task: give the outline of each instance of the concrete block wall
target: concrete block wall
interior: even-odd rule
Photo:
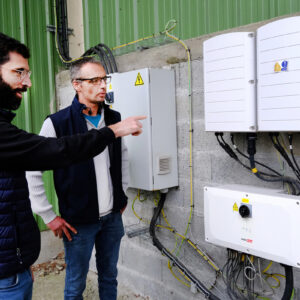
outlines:
[[[261,181],[229,157],[217,143],[214,133],[204,132],[204,116],[203,65],[202,49],[203,41],[213,36],[213,34],[185,41],[191,50],[192,64],[192,74],[193,144],[193,183],[194,209],[192,221],[187,236],[209,254],[220,267],[224,265],[226,257],[226,250],[207,243],[204,240],[203,190],[204,185],[234,183],[274,188],[283,187],[280,183],[269,183]],[[190,208],[189,146],[189,105],[186,54],[182,46],[178,42],[117,57],[117,62],[120,72],[139,69],[147,67],[172,68],[176,75],[176,95],[178,147],[179,187],[170,191],[167,197],[165,205],[165,212],[169,221],[179,233],[183,234],[187,224]],[[120,252],[118,281],[140,294],[148,296],[152,299],[179,299],[205,299],[200,293],[193,293],[191,289],[180,283],[174,278],[167,267],[167,259],[153,246],[148,234],[144,234],[133,238],[124,237],[122,243]],[[189,248],[183,246],[179,257],[186,261],[187,265],[202,281],[213,282],[214,274],[199,257],[195,256]],[[267,134],[258,134],[257,159],[278,170],[280,169],[277,156]],[[72,89],[67,75],[63,72],[57,76],[57,91],[59,108],[62,108],[71,102]],[[123,221],[126,228],[139,227],[143,226],[134,215],[131,209],[132,202],[138,191],[130,189],[128,206],[123,215]],[[137,200],[136,211],[144,218],[150,220],[153,212],[154,205],[149,194],[149,199],[141,204]],[[160,239],[169,249],[173,249],[175,239],[171,234],[159,229],[157,233]],[[267,22],[261,22],[226,31],[226,32],[241,31],[254,31]],[[239,134],[236,139],[241,151],[246,152],[243,134]],[[227,299],[221,279],[219,279],[217,286],[222,299]],[[300,289],[300,272],[295,269],[295,287]],[[295,140],[296,155],[300,155],[300,139],[296,135]],[[93,257],[91,263],[91,269],[95,271],[95,262]],[[180,63],[170,65],[167,61],[180,61]],[[289,175],[289,171],[284,163],[285,172]],[[229,143],[229,134],[224,136]],[[272,299],[281,299],[276,294]]]

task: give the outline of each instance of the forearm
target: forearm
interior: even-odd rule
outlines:
[[[43,221],[47,224],[53,220],[56,216],[56,214],[54,213],[52,205],[49,203],[47,199],[42,176],[42,172],[38,171],[33,171],[35,172],[26,172],[26,176],[28,183],[29,191],[29,195],[31,203],[32,211],[42,217]]]
[[[102,152],[106,146],[115,140],[115,136],[112,130],[106,127],[102,129],[88,131],[87,133],[63,137],[58,139],[54,138],[47,138],[25,132],[12,125],[4,124],[6,127],[0,133],[0,165],[2,170],[45,170],[65,167],[71,164],[89,159]]]

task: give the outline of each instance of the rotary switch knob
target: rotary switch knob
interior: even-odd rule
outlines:
[[[246,218],[250,216],[250,211],[249,207],[245,205],[241,205],[239,209],[239,212],[242,218]]]

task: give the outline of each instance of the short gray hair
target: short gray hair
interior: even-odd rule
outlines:
[[[83,66],[88,63],[97,64],[103,67],[103,66],[99,60],[98,60],[94,57],[82,57],[81,59],[77,60],[71,64],[69,71],[70,71],[71,82],[75,80],[79,77],[80,71]]]

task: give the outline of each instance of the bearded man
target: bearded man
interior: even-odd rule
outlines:
[[[104,151],[109,144],[113,143],[121,137],[130,134],[137,135],[141,133],[142,124],[138,121],[146,117],[132,117],[120,122],[98,129],[93,129],[85,133],[58,138],[48,138],[28,133],[10,124],[15,115],[12,111],[19,107],[22,99],[22,93],[31,87],[30,72],[28,61],[30,56],[29,49],[22,43],[0,32],[0,300],[30,300],[32,296],[32,279],[30,267],[38,257],[40,250],[40,233],[32,214],[27,183],[25,175],[25,170],[42,170],[62,168],[78,162],[85,161]]]

